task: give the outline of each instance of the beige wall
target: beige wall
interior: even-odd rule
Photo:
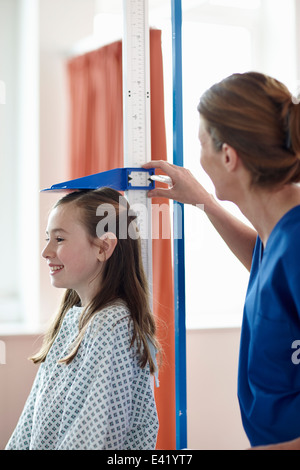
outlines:
[[[0,422],[0,450],[4,448],[11,433],[14,428],[30,390],[37,368],[32,362],[27,359],[31,354],[37,351],[40,344],[40,337],[33,335],[17,335],[15,336],[2,336],[0,339],[5,343],[6,360],[6,364],[0,364]]]
[[[244,449],[249,445],[242,428],[236,395],[236,380],[239,338],[240,333],[239,329],[226,330],[196,330],[187,332],[187,374],[188,410],[188,447],[192,449],[212,450],[217,449]],[[26,358],[38,349],[41,338],[30,335],[0,337],[5,342],[6,350],[6,364],[0,365],[0,417],[0,449],[4,448],[23,408],[38,367],[29,362]]]
[[[219,450],[235,450],[248,448],[249,444],[242,426],[237,397],[237,375],[240,333],[239,329],[211,329],[206,330],[195,330],[187,331],[187,398],[188,404],[187,408],[188,422],[188,445],[190,449]]]

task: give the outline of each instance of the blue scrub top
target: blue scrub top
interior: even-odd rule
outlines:
[[[264,249],[259,237],[255,247],[245,305],[241,336],[239,367],[238,392],[241,412],[244,428],[252,446],[283,442],[300,437],[300,206],[297,206],[284,215],[272,231]]]

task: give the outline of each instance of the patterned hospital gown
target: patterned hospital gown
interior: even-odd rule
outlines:
[[[44,363],[40,366],[31,391],[17,425],[6,447],[10,450],[37,449],[43,450],[92,449],[155,449],[158,423],[153,390],[153,384],[148,365],[142,370],[139,365],[135,346],[130,348],[132,329],[128,310],[124,305],[116,304],[97,313],[88,328],[76,356],[70,364],[58,364],[58,360],[66,355],[78,332],[78,322],[82,307],[73,307],[67,312],[58,335]]]

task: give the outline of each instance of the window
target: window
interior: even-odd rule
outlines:
[[[0,3],[0,45],[1,53],[0,76],[5,92],[5,100],[0,106],[0,164],[1,228],[0,235],[1,257],[0,290],[0,313],[1,331],[6,324],[25,322],[35,322],[38,309],[38,249],[39,245],[38,234],[38,137],[37,72],[37,35],[35,2],[20,2],[12,0],[5,0]]]
[[[1,3],[0,24],[0,48],[4,52],[1,58],[0,73],[0,78],[2,82],[2,92],[5,88],[5,99],[0,105],[0,118],[1,122],[0,131],[0,152],[1,158],[0,162],[1,166],[0,178],[1,204],[1,226],[0,237],[1,255],[0,302],[0,317],[3,317],[5,312],[9,310],[9,315],[14,317],[16,313],[17,294],[16,290],[15,271],[17,260],[15,249],[16,220],[12,216],[15,212],[16,195],[13,180],[13,173],[15,166],[14,156],[16,151],[16,145],[14,140],[7,137],[11,135],[14,124],[16,104],[15,100],[16,72],[16,52],[16,41],[17,29],[12,17],[16,12],[16,2],[7,2]],[[10,51],[4,46],[9,43]],[[5,23],[9,26],[5,29]]]
[[[195,214],[195,208],[186,206],[185,238],[186,254],[186,296],[187,328],[197,327],[228,326],[235,326],[240,322],[248,278],[248,274],[246,270],[234,257],[211,225],[204,214]],[[185,163],[211,193],[215,192],[210,181],[199,166],[200,146],[197,136],[199,120],[196,107],[198,103],[200,96],[210,85],[235,72],[245,72],[252,69],[252,54],[251,33],[247,28],[235,25],[206,23],[187,21],[183,21],[183,92],[184,134],[184,153]],[[189,52],[193,49],[194,43],[194,53]],[[195,221],[197,226],[195,231]]]
[[[214,192],[213,185],[200,166],[200,145],[198,139],[198,131],[199,117],[196,109],[201,95],[205,90],[218,81],[233,73],[255,70],[272,75],[285,83],[296,95],[300,88],[300,81],[297,72],[296,35],[295,31],[297,22],[294,1],[273,0],[182,0],[182,7],[183,117],[184,151],[184,165],[190,169],[208,191]],[[249,274],[231,252],[212,226],[207,218],[199,209],[185,205],[185,216],[186,325],[188,329],[207,328],[240,327]],[[153,10],[150,19],[151,24],[162,29],[165,85],[165,109],[169,160],[172,161],[172,90],[170,86],[172,82],[171,19],[170,1],[160,2],[160,6]],[[230,203],[221,203],[233,214],[248,223],[236,206]]]
[[[183,50],[183,87],[184,157],[185,165],[195,174],[206,189],[213,193],[215,189],[199,165],[200,145],[197,137],[199,120],[196,108],[201,94],[211,85],[233,73],[257,70],[272,75],[281,80],[292,89],[296,82],[295,19],[293,1],[289,2],[278,0],[270,2],[266,0],[251,2],[233,0],[211,0],[202,3],[198,8],[190,8],[183,12],[182,46]],[[241,325],[244,301],[248,282],[249,274],[227,247],[203,213],[193,207],[186,206],[185,242],[186,256],[186,328],[237,327]],[[225,203],[226,208],[247,223],[234,204]],[[278,35],[279,29],[285,33]]]

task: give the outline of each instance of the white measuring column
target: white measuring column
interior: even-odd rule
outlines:
[[[124,21],[123,44],[123,110],[124,166],[131,167],[140,167],[145,163],[151,160],[150,84],[150,58],[148,12],[148,0],[123,0],[123,13]],[[152,238],[151,215],[151,202],[145,190],[128,190],[126,196],[132,208],[139,216],[139,226],[141,234],[142,252],[144,267],[149,282],[150,292],[152,292]]]

